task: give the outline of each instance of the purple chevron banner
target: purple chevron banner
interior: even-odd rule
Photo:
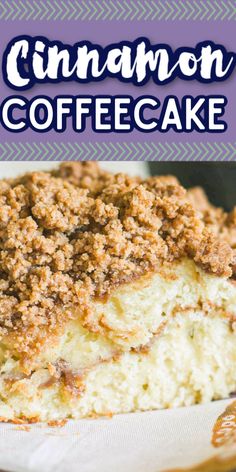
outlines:
[[[164,0],[150,1],[106,0],[68,1],[64,0],[29,1],[3,0],[0,5],[1,44],[0,49],[1,70],[0,75],[0,160],[159,160],[214,160],[225,161],[236,160],[235,132],[236,114],[235,90],[236,80],[236,48],[235,43],[236,3],[232,0],[208,0],[204,1]]]

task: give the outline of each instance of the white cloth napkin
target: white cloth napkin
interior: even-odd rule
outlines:
[[[0,424],[0,469],[18,472],[145,472],[155,472],[195,466],[225,450],[225,446],[216,448],[211,444],[212,432],[213,427],[218,417],[233,400],[232,399],[191,407],[115,416],[110,419],[95,419],[71,421],[61,428],[38,424],[29,426],[29,431],[19,430],[19,426],[10,424]],[[232,443],[226,452],[231,454],[236,452]],[[235,420],[230,422],[232,434],[235,426]]]

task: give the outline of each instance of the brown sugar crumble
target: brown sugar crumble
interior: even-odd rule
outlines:
[[[200,213],[201,217],[206,225],[210,228],[211,231],[221,239],[227,241],[231,248],[236,249],[236,207],[229,213],[224,212],[223,208],[214,207],[209,201],[203,189],[199,187],[195,187],[187,191],[187,196],[193,205]]]
[[[53,427],[61,428],[65,426],[68,421],[67,419],[62,419],[64,420],[51,420],[47,422],[48,426]]]
[[[40,338],[68,319],[73,307],[82,313],[89,313],[92,297],[106,295],[113,287],[160,267],[164,261],[172,261],[186,256],[191,258],[205,270],[217,275],[231,277],[236,266],[234,252],[236,245],[236,210],[229,215],[209,207],[195,208],[194,196],[184,190],[174,178],[151,178],[144,180],[129,177],[123,174],[114,175],[102,170],[93,162],[79,163],[64,163],[57,170],[50,172],[33,172],[18,178],[0,181],[0,332],[2,336],[13,336],[15,349],[25,353],[38,343]]]

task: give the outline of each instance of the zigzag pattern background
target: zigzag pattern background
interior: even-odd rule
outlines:
[[[151,141],[149,142],[60,142],[10,142],[0,143],[0,161],[67,161],[72,160],[76,161],[95,160],[100,161],[104,160],[109,161],[209,161],[213,160],[218,161],[232,161],[236,160],[236,142],[192,142],[194,143],[170,142],[160,143]]]
[[[17,20],[38,20],[57,21],[55,20],[108,21],[115,20],[132,21],[183,20],[211,21],[222,20],[236,20],[236,7],[235,0],[19,0],[1,0],[0,5],[0,20],[12,21]]]

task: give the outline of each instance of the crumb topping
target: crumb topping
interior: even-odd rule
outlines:
[[[196,209],[192,203],[193,197],[184,190],[174,178],[158,177],[143,180],[122,174],[113,175],[100,169],[95,162],[75,163],[66,162],[53,172],[33,172],[18,178],[0,181],[0,327],[2,335],[14,334],[14,347],[26,353],[37,340],[46,335],[70,316],[72,306],[82,313],[89,313],[92,298],[108,293],[113,287],[160,267],[164,261],[172,261],[186,256],[192,258],[206,270],[216,275],[230,277],[234,266],[234,253],[226,237],[220,237],[226,230],[235,234],[236,211],[224,217],[220,211],[213,217],[210,210]],[[216,218],[222,221],[220,230],[214,231]]]
[[[187,197],[196,209],[200,212],[200,216],[203,220],[206,226],[216,235],[222,240],[229,244],[234,251],[235,259],[235,265],[236,263],[236,207],[229,213],[227,213],[221,208],[213,206],[209,201],[203,189],[199,187],[195,187],[187,191]]]

